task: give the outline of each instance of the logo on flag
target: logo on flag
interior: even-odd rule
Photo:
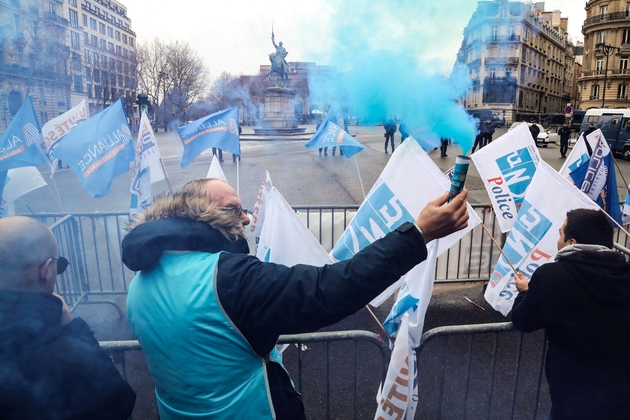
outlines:
[[[365,148],[357,141],[339,126],[328,119],[326,122],[321,125],[313,137],[306,143],[305,147],[311,149],[327,147],[339,146],[346,158],[350,158]]]
[[[38,145],[40,141],[40,126],[35,113],[31,98],[29,96],[26,101],[15,116],[0,139],[0,172],[8,171],[10,169],[28,166],[36,166],[47,163],[38,150]]]
[[[228,109],[197,120],[185,126],[176,128],[184,147],[184,152],[181,164],[182,169],[186,167],[205,150],[212,147],[218,148],[222,150],[236,155],[240,155],[240,147],[238,129],[238,110],[236,106]]]
[[[56,169],[57,159],[52,156],[51,152],[60,140],[64,136],[73,128],[79,124],[86,121],[89,115],[85,100],[82,100],[80,104],[59,116],[52,119],[45,124],[42,128],[41,142],[39,143],[40,151],[50,163],[51,169],[51,177]]]
[[[126,119],[122,102],[119,98],[115,103],[72,130],[63,138],[51,152],[53,156],[67,163],[77,175],[82,185],[91,197],[102,197],[107,195],[113,179],[129,169],[129,163],[134,160],[135,154],[132,138]]]

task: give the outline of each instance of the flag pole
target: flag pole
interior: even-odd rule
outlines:
[[[494,237],[485,225],[484,223],[480,223],[482,227],[497,247],[502,255],[510,266],[514,273],[518,274],[517,270],[509,260],[507,256],[504,252],[502,248],[498,243]]]
[[[169,177],[168,176],[166,171],[165,166],[161,157],[160,158],[159,160],[161,168],[166,179],[170,194],[173,194],[173,192]]]
[[[54,177],[51,177],[55,190],[55,191],[54,193],[48,184],[47,182],[48,187],[52,194],[54,199],[56,200],[60,207],[62,211],[62,213],[66,213],[63,207],[61,200],[56,183]],[[55,197],[55,193],[56,192],[57,195]]]
[[[383,325],[378,319],[374,313],[368,305],[365,305],[365,307],[368,311],[370,314],[378,324],[387,338],[390,342],[394,342],[393,341],[385,329]]]
[[[358,164],[358,162],[355,153],[354,157],[355,163],[357,170],[360,183],[362,191],[365,200],[366,195],[365,193],[363,184],[359,169]],[[340,149],[341,151],[341,146]]]
[[[237,195],[241,196],[240,195],[239,191],[240,183],[240,153],[238,157],[236,160],[237,165],[236,184],[236,189]]]

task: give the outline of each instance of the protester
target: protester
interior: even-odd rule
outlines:
[[[485,126],[485,130],[483,138],[483,146],[486,146],[493,141],[492,137],[495,132],[495,129],[490,119],[488,119]]]
[[[529,126],[529,130],[532,137],[535,143],[537,142],[538,135],[540,134],[540,129],[537,124],[533,121],[532,122]]]
[[[448,145],[449,143],[449,139],[445,138],[441,138],[440,140],[441,144],[440,148],[441,150],[441,157],[447,157],[448,155],[446,154]]]
[[[132,270],[139,272],[130,284],[127,302],[128,320],[143,349],[156,386],[158,410],[161,419],[196,417],[305,419],[303,405],[279,359],[275,346],[279,335],[312,332],[341,320],[357,311],[427,256],[426,243],[467,226],[466,191],[447,204],[448,192],[430,202],[420,213],[415,223],[407,222],[359,252],[352,259],[320,267],[301,265],[291,267],[262,262],[249,254],[243,230],[249,220],[236,193],[228,184],[218,180],[199,179],[188,183],[178,192],[155,201],[123,241],[123,262]]]
[[[596,130],[594,123],[590,123],[588,129],[586,129],[583,133],[584,138],[585,138],[590,134]]]
[[[109,357],[99,345],[88,325],[80,318],[73,318],[64,300],[53,292],[57,276],[66,269],[68,261],[59,255],[58,245],[51,231],[43,224],[27,217],[15,216],[0,219],[0,342],[0,419],[126,419],[131,415],[135,402],[135,393],[123,379]]]
[[[213,147],[212,150],[212,152],[213,156],[217,156],[217,149],[218,151],[218,157],[220,162],[224,162],[223,158],[222,149]]]
[[[388,141],[391,145],[392,154],[395,149],[394,139],[394,135],[397,129],[396,125],[394,121],[390,119],[385,122],[384,126],[385,134],[384,133],[385,140],[384,149],[386,155],[388,152]]]
[[[475,139],[471,153],[474,153],[478,145],[480,150],[484,145],[484,140],[486,135],[487,127],[485,122],[481,121],[478,123],[477,130],[478,128],[478,133],[475,138]]]
[[[558,133],[560,137],[560,148],[561,158],[566,158],[566,154],[568,149],[569,141],[569,139],[571,135],[571,131],[566,122],[565,122],[562,127],[558,130]]]
[[[630,267],[623,254],[612,250],[614,230],[604,213],[596,210],[578,209],[567,212],[566,220],[561,228],[555,262],[543,265],[534,272],[529,284],[522,274],[516,275],[516,286],[519,292],[514,303],[512,320],[517,329],[527,332],[545,328],[548,338],[546,370],[552,407],[547,419],[559,420],[566,419],[627,419],[630,412],[630,332]]]

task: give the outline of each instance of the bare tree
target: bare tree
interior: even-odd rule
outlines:
[[[151,102],[157,106],[163,102],[168,91],[169,80],[167,79],[168,73],[167,50],[167,46],[156,37],[152,41],[145,43],[139,43],[137,50],[137,62],[138,84],[139,90],[147,94]]]
[[[234,88],[233,83],[238,78],[229,72],[224,71],[219,76],[212,84],[210,91],[209,98],[210,102],[214,103],[219,109],[226,109],[235,96],[233,92]]]

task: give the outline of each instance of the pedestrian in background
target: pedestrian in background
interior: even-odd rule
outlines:
[[[391,145],[392,154],[395,149],[394,137],[397,127],[394,121],[390,119],[385,122],[384,126],[385,134],[384,133],[385,140],[384,149],[386,155],[388,152],[388,141]]]
[[[474,153],[478,145],[480,150],[483,147],[486,130],[487,130],[486,123],[482,121],[481,120],[478,124],[478,133],[475,139],[473,147],[471,153]]]
[[[495,131],[495,129],[490,119],[489,118],[486,122],[486,127],[485,132],[483,138],[483,146],[487,146],[488,144],[492,142],[492,138]]]
[[[449,143],[449,139],[445,138],[442,138],[440,139],[441,143],[441,148],[440,146],[441,152],[441,157],[447,157],[447,153],[446,155],[448,145]]]
[[[569,139],[571,135],[571,131],[566,122],[565,122],[562,127],[558,130],[558,133],[560,137],[560,148],[561,158],[566,158],[566,154],[568,149],[569,141]]]
[[[220,162],[224,162],[223,157],[222,150],[217,148],[214,148],[213,146],[212,151],[213,156],[217,156],[217,151],[218,149],[218,154],[219,160]]]

